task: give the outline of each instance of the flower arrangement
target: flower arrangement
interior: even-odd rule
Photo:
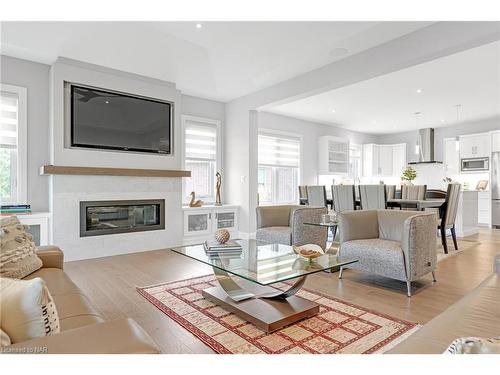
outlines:
[[[417,175],[417,173],[415,169],[410,166],[409,166],[405,168],[401,177],[402,180],[405,181],[411,182],[416,179]]]

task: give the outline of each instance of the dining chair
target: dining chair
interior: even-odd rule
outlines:
[[[396,197],[396,185],[385,185],[385,189],[386,199],[395,199]]]
[[[326,190],[325,186],[320,185],[322,186],[307,186],[306,188],[308,205],[313,206],[327,207],[327,203]]]
[[[455,183],[450,183],[447,189],[445,201],[440,211],[440,219],[438,225],[438,229],[440,230],[442,243],[445,254],[448,254],[448,250],[446,238],[446,230],[449,229],[451,233],[454,245],[455,250],[458,250],[458,246],[456,237],[455,224],[458,208],[459,198],[460,196],[461,184]]]
[[[360,197],[360,204],[362,210],[371,209],[386,209],[386,200],[385,185],[378,184],[376,185],[359,185]]]
[[[299,192],[299,204],[302,205],[306,205],[308,204],[307,187],[305,186],[298,186]]]
[[[355,189],[354,185],[332,185],[331,190],[332,190],[333,208],[335,212],[339,213],[348,210],[355,210]]]
[[[414,200],[424,200],[426,195],[427,185],[402,185],[401,189],[402,191],[401,198],[403,199]]]

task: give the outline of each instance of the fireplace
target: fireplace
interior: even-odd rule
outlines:
[[[97,236],[102,235],[157,230],[165,229],[165,199],[158,200],[123,200],[101,201],[80,201],[80,237]]]

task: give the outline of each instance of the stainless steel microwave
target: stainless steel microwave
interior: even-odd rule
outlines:
[[[489,158],[487,157],[482,157],[478,158],[465,158],[461,159],[461,171],[463,172],[480,171],[488,171],[489,169]]]

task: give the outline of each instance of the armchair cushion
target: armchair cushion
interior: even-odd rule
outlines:
[[[354,240],[342,243],[340,251],[340,258],[345,260],[352,259],[359,259],[359,262],[349,265],[348,268],[356,269],[364,272],[376,274],[400,280],[406,280],[406,273],[404,267],[404,257],[400,242],[375,238],[369,239]]]
[[[339,214],[340,242],[341,243],[353,240],[379,238],[379,227],[378,223],[377,210],[364,210],[362,211],[344,211]]]
[[[256,209],[257,224],[257,228],[276,227],[283,227],[290,226],[290,217],[291,209],[296,206],[290,205],[282,205],[278,206],[258,206]]]
[[[256,239],[259,240],[271,243],[278,243],[288,245],[292,245],[292,228],[287,226],[276,226],[263,228],[258,229],[256,235]]]
[[[326,248],[327,232],[327,228],[316,226],[305,225],[306,222],[321,222],[322,215],[329,213],[326,207],[299,206],[293,209],[291,215],[292,239],[292,244],[296,246],[301,246],[307,244],[315,244],[324,249]]]

